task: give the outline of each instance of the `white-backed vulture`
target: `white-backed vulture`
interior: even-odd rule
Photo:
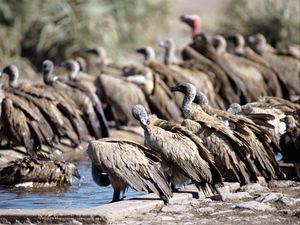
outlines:
[[[79,63],[74,60],[69,60],[65,62],[64,61],[64,66],[69,72],[69,81],[66,82],[66,84],[73,88],[78,90],[88,97],[90,100],[93,106],[93,108],[98,119],[101,127],[101,137],[109,137],[109,129],[108,124],[106,120],[102,106],[102,104],[100,100],[96,94],[96,89],[95,85],[88,82],[89,83],[84,83],[77,80],[77,76],[81,73]],[[100,138],[100,137],[96,137],[96,138]],[[88,76],[90,75],[85,75]]]
[[[105,74],[116,77],[122,77],[123,75],[122,68],[119,66],[115,64],[109,59],[107,57],[107,52],[105,48],[101,46],[98,46],[98,47],[87,49],[86,53],[90,53],[88,56],[88,71],[90,74],[97,75]]]
[[[211,38],[210,40],[212,44],[215,48],[218,56],[228,63],[228,64],[232,69],[235,75],[239,77],[241,81],[245,84],[245,91],[246,89],[245,97],[247,102],[257,101],[259,97],[267,95],[267,86],[265,82],[261,72],[250,62],[246,59],[230,54],[226,53],[227,44],[225,39],[220,34]]]
[[[136,190],[141,191],[153,192],[161,197],[166,204],[171,196],[172,198],[172,191],[160,169],[160,157],[157,152],[131,141],[123,139],[108,138],[90,142],[87,152],[92,162],[94,168],[99,168],[98,171],[102,170],[108,174],[110,182],[114,190],[113,201],[120,201],[120,192],[126,190],[126,188],[130,186]],[[97,178],[101,175],[94,172],[93,177],[96,182],[101,185],[104,183]]]
[[[228,45],[227,51],[232,54],[243,58],[248,60],[247,62],[248,64],[252,63],[252,67],[253,66],[260,71],[262,75],[267,86],[267,94],[271,96],[283,97],[289,100],[289,95],[288,91],[286,87],[276,72],[263,57],[257,54],[249,47],[245,45],[245,40],[242,35],[238,33],[227,37],[227,41]]]
[[[184,84],[179,84],[171,89],[174,91],[178,91],[183,93],[184,97],[182,105],[182,111],[185,118],[193,121],[200,125],[201,128],[208,133],[203,135],[201,139],[206,139],[210,134],[214,133],[226,141],[228,146],[231,151],[235,153],[239,160],[238,168],[235,171],[238,176],[241,183],[248,183],[250,179],[250,181],[257,181],[258,172],[250,156],[251,151],[250,146],[246,139],[238,132],[232,130],[216,117],[211,116],[204,112],[200,105],[193,105],[192,103],[196,95],[196,91],[195,87],[191,84],[186,83]],[[245,173],[241,168],[246,168],[247,173]],[[209,150],[214,151],[214,148]]]
[[[165,49],[164,62],[170,69],[170,73],[173,74],[174,80],[176,83],[169,84],[170,88],[171,87],[179,83],[192,83],[198,90],[202,91],[206,95],[213,106],[223,109],[225,108],[222,98],[218,94],[215,89],[213,81],[214,81],[214,75],[212,74],[208,75],[208,74],[202,71],[197,70],[197,68],[189,66],[192,65],[186,61],[180,61],[175,58],[175,43],[172,39],[168,39],[160,42],[160,46]],[[181,100],[179,104],[181,104],[182,98]]]
[[[278,74],[280,78],[284,83],[289,91],[290,95],[300,95],[300,63],[299,59],[295,59],[295,58],[287,55],[283,55],[277,52],[277,51],[267,44],[265,37],[261,34],[255,34],[257,35],[249,36],[248,41],[250,46],[255,52],[263,57],[272,67]]]
[[[137,104],[141,104],[149,111],[150,111],[148,103],[142,90],[135,84],[126,80],[125,78],[119,78],[104,74],[98,76],[98,83],[101,88],[103,92],[104,102],[108,103],[112,109],[113,115],[117,125],[138,125],[137,121],[132,117],[131,110],[132,107]]]
[[[272,137],[270,132],[266,128],[274,129],[274,126],[268,123],[268,121],[274,119],[274,117],[265,113],[265,121],[261,120],[262,121],[261,125],[257,125],[251,120],[245,117],[239,115],[235,115],[228,112],[212,108],[208,103],[206,96],[202,93],[198,91],[195,100],[200,105],[204,112],[210,115],[218,118],[222,121],[228,123],[229,127],[233,130],[241,135],[249,144],[250,156],[253,160],[260,174],[268,180],[282,178],[283,176],[278,164],[277,164],[273,150],[270,145]]]
[[[217,192],[216,188],[222,184],[222,178],[217,168],[215,167],[212,155],[209,152],[204,146],[201,139],[185,128],[175,123],[159,119],[153,115],[148,116],[146,111],[142,105],[135,105],[132,110],[133,115],[140,123],[144,130],[145,140],[145,145],[161,154],[163,167],[173,187],[178,184],[185,184],[190,179],[198,188],[203,190],[206,195],[208,186],[213,192]]]
[[[10,163],[0,171],[0,185],[6,185],[4,186],[12,185],[37,188],[44,187],[51,187],[64,185],[71,184],[73,175],[74,176],[79,179],[80,175],[78,170],[74,164],[53,159],[47,155],[43,154],[39,154],[38,157],[27,156],[22,159],[18,159]]]
[[[53,75],[54,66],[52,62],[46,59],[43,63],[43,74],[44,82],[48,87],[49,90],[53,90],[67,102],[74,105],[73,109],[80,113],[80,117],[84,120],[84,124],[81,123],[77,125],[80,121],[76,121],[72,124],[76,125],[76,130],[79,135],[82,128],[86,134],[86,126],[90,135],[96,138],[100,138],[104,136],[108,136],[109,131],[106,122],[105,118],[102,111],[101,105],[99,105],[99,100],[83,85],[77,85],[76,82],[59,79],[59,78]]]
[[[173,94],[169,95],[170,90],[157,74],[154,74],[150,69],[146,68],[144,74],[129,76],[126,79],[141,86],[144,92],[151,111],[152,113],[157,115],[159,118],[174,121],[178,121],[182,120],[181,113],[173,98]]]

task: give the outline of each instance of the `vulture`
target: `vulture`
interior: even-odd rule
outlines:
[[[171,70],[171,73],[175,75],[173,75],[175,83],[173,81],[170,85],[170,87],[175,85],[179,83],[191,83],[199,90],[206,94],[206,95],[213,106],[221,109],[225,109],[225,107],[222,99],[215,90],[213,81],[214,79],[213,75],[210,75],[198,69],[191,65],[191,62],[185,61],[179,61],[175,59],[175,43],[172,39],[168,39],[160,42],[160,46],[165,49],[164,62]],[[182,98],[181,100],[179,104],[181,104]]]
[[[288,91],[278,75],[274,69],[268,64],[264,58],[257,54],[249,47],[245,45],[245,41],[244,37],[240,34],[235,34],[227,37],[227,51],[232,54],[242,58],[247,59],[247,63],[250,64],[258,70],[259,70],[267,86],[267,95],[282,97],[289,99],[289,95]]]
[[[80,175],[78,170],[74,164],[68,162],[64,162],[49,156],[45,154],[38,154],[38,157],[25,156],[24,158],[14,161],[10,163],[0,171],[0,185],[9,186],[14,185],[18,187],[31,187],[35,188],[48,187],[52,187],[66,185],[71,184],[73,176],[80,179]]]
[[[296,96],[300,94],[300,63],[299,59],[286,55],[281,54],[277,51],[267,44],[265,37],[261,34],[256,34],[248,38],[249,46],[258,54],[262,56],[277,73],[286,86],[289,91],[290,96],[296,95]]]
[[[103,74],[98,77],[97,82],[101,88],[102,92],[103,101],[107,103],[111,108],[115,121],[118,126],[123,125],[138,125],[135,119],[132,117],[131,110],[132,107],[137,104],[142,104],[149,112],[150,109],[145,96],[143,92],[140,87],[124,78],[120,78],[111,76],[109,75]]]
[[[69,60],[65,62],[64,61],[63,65],[69,72],[69,81],[65,82],[66,84],[74,89],[77,89],[89,98],[91,102],[96,115],[101,127],[101,137],[109,137],[109,129],[107,121],[103,111],[102,104],[100,100],[96,94],[96,89],[93,84],[89,83],[83,83],[79,81],[77,81],[77,75],[81,73],[79,63],[74,60]],[[100,138],[100,137],[96,137],[96,138]],[[88,76],[90,75],[85,75]]]
[[[96,138],[106,137],[109,135],[109,131],[106,119],[102,109],[101,103],[96,95],[90,91],[89,91],[87,87],[82,84],[73,81],[65,80],[59,78],[53,75],[54,65],[50,60],[45,60],[43,63],[43,73],[44,83],[47,85],[48,89],[53,91],[59,95],[66,102],[73,105],[72,109],[79,113],[79,119],[73,122],[75,127],[78,134],[84,133],[83,137],[90,135]],[[81,123],[83,119],[84,123]]]
[[[243,184],[249,183],[251,181],[257,181],[258,171],[250,156],[251,151],[249,142],[244,138],[242,134],[234,130],[231,130],[226,124],[215,117],[208,114],[202,109],[200,105],[194,105],[193,101],[196,95],[196,88],[192,84],[187,83],[183,84],[179,84],[172,88],[172,91],[178,91],[183,93],[184,97],[182,105],[182,110],[185,120],[183,124],[189,127],[189,129],[200,136],[204,142],[206,140],[206,145],[216,157],[231,157],[230,161],[230,165],[234,167],[233,169],[227,165],[227,170],[232,170],[234,172],[236,180]],[[223,150],[223,146],[227,146],[225,152],[216,152],[216,149],[221,149]],[[212,141],[208,141],[210,137]],[[238,160],[234,160],[236,156]]]
[[[135,105],[132,110],[133,115],[140,123],[144,130],[145,140],[145,145],[160,154],[162,159],[162,166],[167,176],[168,181],[171,182],[172,186],[185,184],[190,178],[199,190],[201,189],[206,195],[209,189],[210,190],[217,193],[217,187],[222,185],[222,181],[223,179],[219,171],[215,166],[212,156],[203,144],[201,139],[185,128],[176,123],[171,122],[160,119],[153,115],[148,116],[148,115],[144,107],[140,105]]]
[[[215,47],[218,56],[223,58],[223,60],[227,62],[232,69],[234,73],[245,85],[245,92],[246,90],[245,97],[247,102],[257,101],[259,97],[267,95],[267,86],[265,82],[261,72],[257,69],[255,65],[254,65],[246,59],[230,54],[226,53],[227,44],[225,39],[220,34],[211,38],[212,45]]]
[[[275,159],[275,155],[271,146],[269,143],[271,143],[271,134],[266,128],[274,129],[274,126],[268,123],[268,120],[274,119],[275,117],[267,114],[259,116],[265,116],[264,121],[262,118],[260,125],[255,124],[253,121],[245,117],[238,115],[232,114],[228,112],[212,108],[208,103],[206,96],[202,93],[198,91],[194,101],[199,104],[203,111],[211,116],[215,116],[225,123],[227,123],[230,128],[241,135],[249,144],[250,150],[250,155],[254,162],[260,174],[268,180],[282,178],[282,173]],[[255,115],[258,116],[258,114]]]
[[[172,94],[169,89],[164,82],[160,79],[159,75],[153,73],[150,69],[146,68],[144,74],[128,76],[127,80],[141,86],[141,87],[144,92],[151,111],[152,113],[156,114],[159,118],[167,120],[176,121],[181,121],[181,112],[175,102]]]
[[[172,196],[172,191],[164,175],[160,169],[160,155],[156,152],[132,141],[116,138],[104,138],[104,139],[93,141],[89,144],[87,152],[92,162],[92,173],[94,181],[101,186],[105,186],[111,183],[114,190],[113,197],[113,202],[120,200],[120,191],[126,192],[125,191],[129,186],[136,190],[141,191],[153,192],[159,196],[166,204]],[[104,172],[108,174],[109,180],[102,179]]]
[[[280,146],[282,149],[283,161],[285,162],[294,163],[294,165],[296,169],[296,180],[300,180],[300,127],[296,125],[296,122],[293,116],[289,115],[283,118],[283,120],[286,125],[286,132],[281,136],[280,141]]]
[[[85,51],[90,54],[88,54],[90,60],[88,62],[88,72],[91,74],[96,75],[105,74],[110,75],[116,77],[122,77],[123,75],[122,68],[119,66],[115,64],[109,59],[107,57],[107,52],[105,48],[101,46],[99,46],[94,48],[88,49]]]
[[[53,147],[56,137],[60,139],[65,138],[69,139],[74,145],[79,146],[78,137],[71,124],[70,120],[65,115],[66,111],[72,114],[72,109],[67,107],[64,103],[57,100],[54,95],[41,88],[35,86],[25,82],[21,83],[18,83],[19,72],[16,66],[10,65],[3,69],[3,74],[7,74],[9,77],[9,86],[5,86],[3,87],[5,98],[2,104],[2,111],[1,118],[4,125],[3,128],[6,135],[14,145],[20,145],[25,146],[29,154],[33,154],[34,151],[40,148],[42,144],[48,145]]]

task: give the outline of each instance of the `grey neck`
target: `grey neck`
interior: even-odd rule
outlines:
[[[77,77],[80,71],[80,66],[78,62],[74,61],[75,62],[69,62],[72,64],[71,67],[70,71],[69,72],[69,80],[73,81],[76,80]]]
[[[171,44],[170,46],[166,48],[165,56],[164,59],[164,63],[167,65],[171,65],[174,61],[175,47]]]
[[[182,111],[185,118],[189,118],[191,114],[192,108],[192,103],[196,95],[196,90],[194,87],[195,90],[189,90],[189,92],[185,94],[184,99],[183,97],[182,107]]]

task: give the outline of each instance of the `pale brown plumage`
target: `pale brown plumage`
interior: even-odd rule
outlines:
[[[277,73],[286,86],[289,92],[290,96],[295,95],[300,95],[300,64],[299,59],[294,58],[287,55],[278,54],[277,50],[273,49],[272,47],[267,44],[265,37],[261,34],[255,34],[257,35],[250,36],[248,40],[250,46],[255,52],[263,57]]]
[[[160,118],[173,121],[179,121],[182,119],[180,111],[173,98],[173,95],[168,93],[170,92],[164,81],[162,81],[158,75],[153,73],[150,69],[146,69],[144,74],[129,76],[126,79],[130,81],[140,85],[145,94],[148,103],[150,108],[151,112],[155,114]]]
[[[169,88],[179,83],[192,83],[198,90],[202,91],[206,95],[213,106],[223,109],[225,108],[222,98],[218,94],[215,89],[215,84],[213,83],[214,79],[214,74],[208,74],[195,68],[189,63],[186,61],[182,61],[176,60],[174,55],[175,49],[175,42],[169,39],[168,40],[160,41],[160,46],[165,48],[164,62],[170,69],[170,76],[174,76],[174,82],[170,83]],[[183,99],[180,99],[179,105]],[[181,79],[176,79],[179,78]]]
[[[110,182],[114,189],[113,201],[118,201],[119,199],[120,192],[125,190],[129,186],[139,191],[144,191],[153,192],[160,196],[166,203],[172,195],[171,190],[164,176],[160,170],[160,156],[154,151],[134,142],[121,139],[107,138],[96,141],[92,141],[89,146],[87,152],[94,166],[98,167],[108,174]],[[96,180],[99,174],[94,173],[93,175]]]
[[[226,127],[224,123],[217,118],[209,115],[203,111],[202,107],[193,105],[192,102],[196,95],[196,91],[195,87],[191,84],[180,84],[171,89],[174,91],[178,91],[184,93],[184,99],[182,105],[182,110],[185,118],[192,120],[200,125],[201,128],[206,128],[207,132],[206,136],[201,137],[204,138],[215,132],[218,136],[226,140],[227,144],[230,143],[229,147],[236,155],[240,161],[240,168],[245,166],[247,169],[247,173],[240,173],[239,176],[242,183],[247,183],[247,177],[249,176],[251,181],[256,181],[258,176],[257,169],[254,164],[250,157],[250,152],[251,152],[249,144],[245,138],[240,133],[230,129],[229,127]],[[241,169],[236,171],[242,171]],[[244,166],[241,165],[244,164]]]
[[[148,116],[146,110],[140,105],[136,105],[132,111],[134,116],[140,123],[144,130],[145,136],[145,145],[160,153],[162,158],[162,163],[170,180],[173,185],[179,184],[183,184],[190,178],[197,187],[207,193],[207,188],[209,187],[215,192],[217,186],[222,185],[222,178],[212,159],[212,156],[204,146],[201,140],[194,134],[178,124],[159,119],[155,115]]]
[[[117,124],[134,125],[138,124],[136,120],[132,117],[131,113],[131,109],[134,105],[138,104],[142,104],[149,112],[150,110],[143,91],[136,85],[122,78],[113,77],[108,75],[103,74],[98,77],[99,86],[102,88],[104,98],[104,102],[107,102],[111,107]]]

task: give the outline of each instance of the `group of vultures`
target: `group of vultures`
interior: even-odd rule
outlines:
[[[268,181],[275,179],[287,179],[276,160],[279,155],[285,163],[294,163],[296,170],[296,179],[300,179],[300,51],[294,46],[279,50],[270,46],[263,35],[255,34],[246,38],[239,34],[210,36],[200,31],[200,17],[193,15],[180,16],[181,21],[191,27],[192,35],[191,43],[181,51],[181,59],[175,57],[175,41],[168,39],[158,43],[165,51],[163,62],[158,62],[153,48],[149,46],[136,50],[145,57],[142,65],[117,65],[107,58],[105,48],[99,47],[87,50],[86,56],[68,60],[58,65],[49,60],[44,61],[42,65],[43,81],[35,82],[19,81],[23,73],[14,65],[9,65],[2,69],[0,92],[0,184],[6,186],[12,185],[38,187],[63,185],[71,183],[73,176],[80,178],[79,172],[75,165],[63,159],[64,153],[86,151],[92,163],[91,170],[94,181],[101,186],[112,185],[114,190],[113,201],[120,201],[120,193],[131,187],[139,191],[154,192],[167,202],[176,188],[181,185],[192,183],[206,194],[218,192],[224,181],[237,182],[243,185],[258,181],[258,177],[262,176]]]

